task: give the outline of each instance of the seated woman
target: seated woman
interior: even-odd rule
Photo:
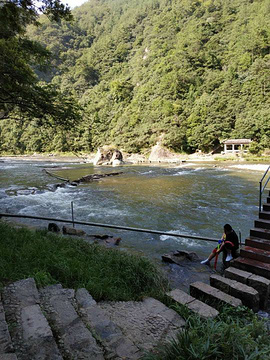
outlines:
[[[239,247],[239,240],[237,235],[230,225],[225,223],[224,228],[224,233],[221,240],[219,241],[219,245],[214,249],[207,259],[204,260],[200,263],[203,264],[209,265],[211,260],[216,256],[218,256],[220,252],[224,252],[223,261],[228,262],[237,257],[237,251]]]

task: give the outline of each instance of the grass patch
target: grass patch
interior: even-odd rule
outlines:
[[[167,288],[167,282],[157,267],[146,258],[124,253],[116,249],[107,249],[99,245],[91,245],[80,239],[68,238],[48,233],[47,231],[31,231],[25,228],[16,229],[6,223],[0,223],[1,238],[0,243],[0,285],[4,287],[6,283],[30,277],[34,277],[39,287],[57,283],[61,283],[65,287],[76,288],[85,287],[97,301],[104,300],[138,300],[146,296],[162,297]]]
[[[269,332],[264,321],[259,319],[252,311],[244,307],[234,309],[230,307],[223,307],[218,318],[211,320],[205,320],[185,310],[183,306],[174,305],[173,308],[186,319],[186,325],[184,330],[178,334],[177,338],[164,345],[157,348],[152,352],[147,354],[143,359],[148,360],[225,360],[239,359],[248,360],[268,360],[270,357],[270,351]]]

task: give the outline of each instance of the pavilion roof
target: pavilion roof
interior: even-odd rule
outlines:
[[[242,145],[249,144],[253,141],[250,139],[229,139],[223,142],[223,143],[227,145],[239,145],[244,144]]]

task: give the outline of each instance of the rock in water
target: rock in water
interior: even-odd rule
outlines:
[[[49,223],[48,226],[48,231],[55,232],[57,233],[60,232],[60,229],[58,225],[54,223]]]
[[[98,148],[98,150],[93,162],[94,165],[113,165],[115,166],[123,164],[123,156],[121,152],[117,149],[105,146],[101,148]]]
[[[82,230],[68,227],[64,226],[63,226],[62,230],[64,235],[68,234],[66,235],[80,236],[84,236],[86,233]]]

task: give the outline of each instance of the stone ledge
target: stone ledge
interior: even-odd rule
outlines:
[[[170,292],[167,293],[167,296],[171,297],[173,300],[182,305],[186,305],[188,309],[201,316],[205,318],[214,318],[219,315],[219,312],[215,309],[199,300],[198,300],[179,289],[175,289]]]
[[[225,278],[221,276],[217,275],[210,275],[210,285],[232,296],[241,300],[244,305],[250,308],[256,313],[259,309],[259,293],[253,288],[245,284],[236,281],[231,279]]]
[[[265,309],[267,305],[267,303],[270,293],[270,280],[264,277],[233,267],[230,267],[225,270],[225,277],[242,283],[252,287],[253,288],[258,291],[260,298],[260,307],[261,309]]]
[[[198,299],[203,298],[205,298],[209,300],[214,302],[213,306],[215,307],[215,301],[221,302],[224,305],[229,305],[235,307],[241,306],[242,305],[242,301],[241,300],[231,296],[207,284],[200,282],[195,282],[191,284],[190,285],[190,292],[191,296],[193,296]]]

